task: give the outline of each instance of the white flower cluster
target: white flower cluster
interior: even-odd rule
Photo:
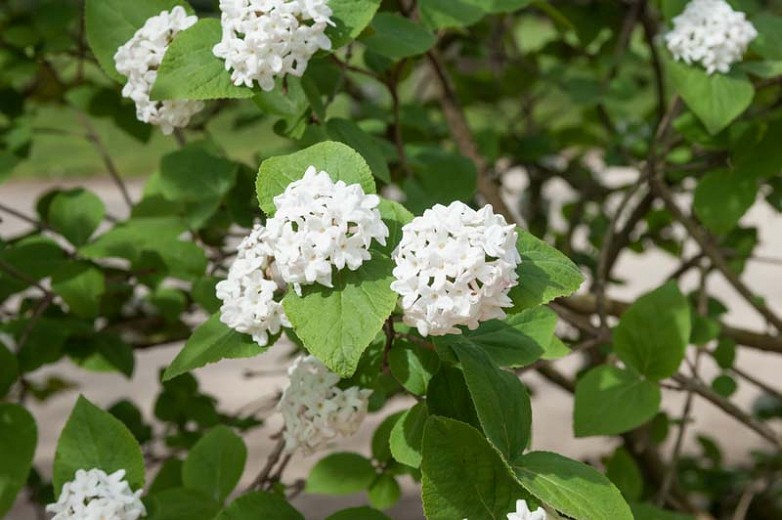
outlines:
[[[331,50],[331,42],[325,34],[326,27],[332,23],[330,19],[332,13],[327,0],[220,0],[221,18],[223,33],[222,39],[213,49],[214,55],[224,60],[226,69],[231,71],[233,84],[251,87],[255,81],[266,91],[273,90],[275,78],[289,74],[300,77],[306,69],[309,59],[320,49]]]
[[[534,511],[530,510],[525,500],[517,500],[516,505],[516,511],[507,514],[507,520],[546,520],[547,517],[546,512],[543,508],[539,507]]]
[[[176,5],[171,11],[163,11],[159,15],[149,18],[130,40],[119,48],[114,57],[115,65],[118,71],[129,79],[122,91],[122,95],[133,100],[136,106],[137,117],[140,121],[159,126],[165,135],[171,134],[174,129],[187,126],[192,116],[205,108],[201,101],[177,100],[151,101],[150,92],[157,77],[158,69],[169,46],[176,34],[194,25],[199,19],[195,16],[188,16],[184,8]]]
[[[81,469],[76,471],[74,480],[64,484],[57,502],[46,506],[47,512],[54,513],[52,520],[136,520],[146,514],[146,510],[140,499],[142,490],[132,492],[128,483],[125,479],[125,470],[119,470],[109,475],[99,469],[91,469],[87,471]]]
[[[359,184],[346,185],[343,181],[334,182],[327,173],[310,166],[302,179],[292,182],[281,195],[274,198],[276,210],[275,216],[267,219],[266,227],[257,225],[238,247],[238,255],[229,269],[227,279],[218,283],[216,289],[217,297],[224,302],[221,308],[221,321],[239,332],[252,334],[255,341],[263,347],[268,343],[268,333],[275,334],[283,327],[291,326],[278,299],[289,283],[300,294],[302,285],[317,283],[332,287],[332,268],[356,270],[371,256],[368,249],[373,239],[384,245],[389,232],[378,211],[379,197],[365,194]]]
[[[302,179],[292,182],[281,195],[274,198],[276,210],[274,217],[267,220],[267,230],[263,238],[274,253],[282,279],[293,286],[298,294],[302,284],[318,283],[328,287],[332,286],[332,265],[340,270],[346,267],[351,270],[357,270],[370,256],[368,249],[373,239],[385,246],[388,229],[382,221],[377,207],[380,199],[377,195],[366,195],[359,184],[346,185],[343,181],[334,182],[327,173],[310,166]]]
[[[518,283],[516,269],[521,259],[516,247],[517,234],[514,225],[509,225],[501,215],[495,215],[491,206],[487,205],[477,211],[456,200],[448,206],[436,205],[404,226],[402,238],[393,255],[396,265],[393,271],[395,278],[390,287],[402,296],[405,323],[416,327],[422,336],[459,333],[458,325],[464,325],[474,330],[481,321],[505,317],[504,307],[513,306],[507,292]]]
[[[736,11],[724,0],[691,0],[682,13],[673,19],[673,29],[664,36],[668,48],[676,60],[683,60],[686,64],[700,63],[710,75],[715,72],[727,73],[733,63],[741,60],[750,42],[756,38],[758,34],[754,26],[746,18],[745,13]]]
[[[256,224],[250,234],[242,240],[237,249],[238,253],[228,272],[227,278],[216,285],[216,296],[224,302],[221,308],[221,321],[230,327],[240,332],[252,335],[254,341],[261,346],[266,346],[269,334],[278,334],[281,328],[291,326],[278,299],[285,287],[285,283],[280,279],[270,248],[261,240],[266,230],[260,224]]]
[[[289,370],[290,383],[284,392],[278,406],[285,423],[284,437],[286,452],[292,452],[299,448],[307,455],[325,447],[338,436],[350,436],[356,432],[366,415],[368,406],[368,399],[372,391],[354,386],[347,389],[340,389],[337,385],[340,380],[339,376],[332,372],[313,356],[302,356],[297,359]]]

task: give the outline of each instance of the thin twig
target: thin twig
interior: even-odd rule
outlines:
[[[34,218],[24,214],[25,213],[20,212],[15,209],[4,204],[0,203],[0,211],[3,211],[19,219],[32,225],[38,229],[48,229],[48,226]]]
[[[257,489],[259,489],[264,485],[272,470],[279,460],[283,452],[285,445],[285,441],[281,431],[271,438],[278,437],[277,443],[267,459],[266,463],[259,473],[247,489],[248,492]]]
[[[129,209],[132,209],[133,203],[128,191],[114,162],[107,150],[102,140],[87,116],[81,113],[77,113],[77,116],[86,130],[87,136],[87,140],[93,144],[109,174],[118,188],[123,198]]]

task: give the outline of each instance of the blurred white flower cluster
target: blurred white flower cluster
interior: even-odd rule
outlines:
[[[136,520],[146,514],[145,508],[140,499],[142,490],[132,492],[128,483],[125,479],[125,470],[119,470],[109,475],[99,469],[91,469],[87,471],[81,469],[76,471],[74,480],[64,484],[57,502],[46,506],[47,512],[54,513],[52,520]]]
[[[224,302],[221,308],[221,321],[230,327],[240,332],[252,335],[254,341],[264,347],[268,342],[269,333],[276,334],[280,332],[281,327],[291,327],[281,305],[274,297],[279,298],[285,287],[285,283],[279,278],[269,247],[261,240],[265,230],[260,224],[256,224],[250,234],[242,240],[237,249],[238,253],[230,268],[226,279],[216,285],[216,296]]]
[[[395,280],[390,287],[402,296],[405,323],[416,327],[422,336],[459,333],[457,326],[464,325],[474,330],[481,321],[505,317],[504,307],[513,306],[507,292],[518,283],[516,269],[521,259],[516,247],[517,233],[513,224],[509,225],[501,215],[495,215],[491,206],[487,205],[477,211],[456,200],[448,206],[436,205],[404,226],[402,239],[393,254],[396,265],[393,272]]]
[[[331,49],[331,41],[325,34],[332,13],[327,0],[220,0],[221,18],[223,38],[213,49],[214,55],[224,60],[226,69],[231,71],[231,77],[234,84],[252,87],[256,81],[262,89],[268,91],[273,89],[275,78],[289,74],[300,77],[306,69],[309,59],[320,49],[327,50]]]
[[[369,247],[373,239],[385,246],[388,230],[381,218],[378,208],[379,196],[365,194],[359,184],[346,185],[343,181],[334,182],[327,173],[310,166],[302,179],[292,182],[281,195],[274,198],[276,210],[274,217],[267,220],[264,239],[274,253],[283,281],[290,283],[299,295],[303,284],[318,283],[328,287],[332,286],[332,265],[340,270],[346,267],[351,270],[357,270],[363,262],[370,259]]]
[[[673,29],[664,36],[668,48],[676,60],[681,60],[688,64],[700,63],[710,75],[716,71],[722,73],[728,73],[732,64],[741,60],[748,46],[758,35],[754,26],[746,18],[745,13],[736,11],[724,0],[691,0],[682,13],[673,19]]]
[[[276,213],[266,221],[266,227],[256,225],[248,237],[243,240],[238,249],[239,253],[230,268],[226,280],[219,282],[216,288],[217,297],[222,301],[220,321],[240,332],[251,334],[258,345],[265,346],[268,341],[268,333],[275,334],[283,327],[290,327],[279,299],[289,283],[300,294],[301,286],[316,283],[332,287],[332,268],[355,270],[370,258],[369,247],[373,239],[384,245],[388,232],[377,208],[380,197],[365,194],[359,184],[346,185],[343,181],[334,182],[327,173],[310,166],[302,179],[290,183],[282,194],[274,198]]]
[[[332,372],[313,356],[302,356],[295,361],[288,371],[290,379],[289,385],[284,392],[278,406],[285,423],[284,437],[285,441],[285,450],[289,453],[299,449],[306,455],[325,447],[338,436],[350,436],[356,432],[366,415],[369,397],[373,391],[353,386],[347,389],[340,389],[337,385],[340,380],[339,376]]]
[[[140,121],[159,126],[164,134],[171,134],[175,128],[186,127],[192,116],[204,109],[203,102],[188,100],[174,100],[154,101],[150,100],[150,92],[157,77],[158,71],[168,47],[177,33],[194,25],[199,19],[195,16],[188,16],[184,8],[176,5],[171,11],[165,11],[148,19],[142,28],[137,31],[131,39],[117,50],[114,59],[117,71],[129,79],[123,88],[122,95],[133,100],[136,106],[137,117]]]

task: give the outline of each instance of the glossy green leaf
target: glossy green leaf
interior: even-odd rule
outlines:
[[[226,195],[235,183],[238,165],[233,162],[213,154],[200,146],[195,145],[169,153],[162,158],[160,165],[159,189],[166,199],[174,201],[193,202],[208,199],[218,199]]]
[[[261,164],[257,181],[257,187],[258,199],[262,210],[272,216],[275,210],[273,202],[274,197],[282,193],[290,183],[303,177],[308,166],[314,166],[320,171],[325,171],[335,180],[341,180],[348,184],[360,184],[365,193],[375,193],[376,188],[370,167],[359,153],[342,143],[328,141],[319,143],[303,150],[287,155],[274,157],[267,159]]]
[[[576,386],[574,410],[574,433],[579,437],[594,435],[612,435],[626,432],[643,424],[655,416],[660,407],[661,393],[657,384],[641,378],[630,371],[607,365],[594,368],[579,378]]]
[[[120,421],[107,412],[95,406],[82,396],[80,396],[59,438],[54,460],[53,483],[57,497],[64,483],[72,480],[78,469],[88,470],[95,468],[102,470],[109,474],[121,469],[126,470],[125,478],[133,491],[143,487],[145,477],[143,456],[140,447],[131,433]]]
[[[439,357],[434,351],[402,341],[396,341],[388,356],[391,373],[398,382],[407,390],[416,395],[425,395],[428,384],[434,374],[439,369],[440,363]]]
[[[528,491],[542,502],[577,520],[633,520],[633,515],[618,489],[603,475],[593,468],[580,462],[572,460],[552,452],[530,452],[513,462],[512,466],[519,483]]]
[[[316,285],[304,287],[301,297],[290,291],[283,300],[284,309],[296,333],[310,352],[320,359],[327,367],[344,377],[349,377],[354,373],[361,355],[382,328],[383,324],[393,310],[398,296],[390,288],[393,264],[389,259],[377,254],[355,271],[344,270],[333,272],[333,288]]]
[[[230,72],[226,70],[224,61],[213,54],[212,48],[221,40],[222,32],[220,21],[216,19],[201,19],[194,25],[176,36],[166,52],[150,95],[153,100],[175,99],[206,100],[228,98],[250,98],[255,94],[251,88],[235,86],[231,80]]]
[[[185,460],[182,469],[183,486],[200,491],[218,503],[222,503],[234,489],[242,475],[245,466],[247,455],[247,449],[242,439],[226,426],[220,425],[212,429],[195,444]]]
[[[238,332],[221,323],[219,312],[212,316],[195,330],[182,349],[163,374],[163,380],[167,381],[177,376],[192,370],[223,359],[231,359],[252,357],[265,351],[269,347],[261,347],[253,341],[251,336]]]
[[[578,267],[564,254],[526,231],[518,229],[519,236],[517,244],[522,260],[518,270],[519,274],[519,284],[508,293],[513,301],[514,306],[509,312],[516,312],[548,302],[558,297],[570,295],[580,288],[584,278]]]
[[[715,73],[711,75],[707,74],[705,70],[696,65],[691,66],[669,59],[667,63],[667,71],[675,89],[687,105],[698,117],[704,124],[711,134],[716,134],[725,128],[748,108],[754,96],[754,88],[751,82],[744,73],[734,69],[727,74]]]
[[[515,374],[501,369],[481,349],[468,345],[455,345],[454,349],[461,363],[468,388],[483,430],[490,442],[502,453],[506,460],[513,460],[522,454],[529,442],[531,433],[532,414],[529,396],[523,384]]]
[[[425,402],[418,403],[408,410],[397,420],[392,429],[389,439],[390,450],[395,460],[403,464],[413,467],[419,467],[421,463],[421,448],[425,424],[429,416],[426,404]]]
[[[613,334],[615,352],[626,364],[653,380],[663,379],[675,373],[683,359],[690,335],[690,311],[686,300],[679,290],[675,282],[669,282],[659,288],[637,299],[633,304],[622,316]]]
[[[370,23],[382,0],[329,0],[329,6],[332,10],[331,20],[335,25],[327,28],[326,33],[332,44],[332,48],[336,49],[345,45],[357,37]]]

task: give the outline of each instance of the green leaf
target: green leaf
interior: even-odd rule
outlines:
[[[625,448],[619,446],[605,464],[606,470],[606,475],[616,486],[622,493],[625,498],[629,500],[639,500],[643,491],[644,483],[643,476],[636,462]]]
[[[105,291],[105,278],[102,271],[87,262],[74,261],[70,263],[64,264],[52,273],[51,287],[53,292],[61,297],[75,315],[84,318],[95,318],[99,312],[100,300]]]
[[[754,202],[757,194],[757,183],[755,178],[743,175],[739,172],[728,170],[716,170],[708,173],[699,181],[694,194],[694,210],[699,219],[713,232],[719,234],[725,234],[732,230],[738,224],[739,220]]]
[[[462,335],[451,335],[435,340],[437,344],[463,344],[470,345],[485,352],[497,365],[515,367],[526,366],[540,358],[552,341],[557,319],[556,314],[547,307],[534,307],[509,316],[502,320],[491,320],[483,323],[473,331],[465,330]]]
[[[357,507],[343,510],[333,514],[326,518],[326,520],[390,520],[388,516],[376,510],[366,507]]]
[[[515,374],[502,370],[480,349],[467,345],[455,345],[454,349],[461,363],[468,388],[483,430],[489,440],[502,453],[506,460],[513,460],[522,454],[530,441],[532,415],[529,396],[523,384]]]
[[[669,20],[682,13],[688,2],[688,0],[661,0],[661,10],[664,17]]]
[[[372,20],[382,0],[329,0],[328,4],[332,11],[331,21],[335,24],[326,28],[326,34],[331,41],[333,50],[348,44],[359,35],[367,26]]]
[[[219,199],[226,195],[234,185],[238,168],[238,164],[211,153],[201,146],[194,145],[169,153],[163,157],[160,164],[159,188],[164,197],[168,200],[190,202],[202,201],[206,199]]]
[[[434,351],[402,341],[396,341],[389,353],[388,358],[391,374],[406,390],[416,395],[425,395],[428,384],[434,374],[439,369],[440,363],[439,357]]]
[[[577,437],[596,435],[612,435],[622,433],[637,427],[654,417],[659,409],[661,398],[660,388],[654,383],[641,378],[630,371],[607,365],[603,365],[590,370],[579,379],[576,386],[574,410],[574,430]]]
[[[509,294],[515,306],[507,312],[513,313],[548,302],[558,297],[570,295],[579,288],[584,279],[578,267],[565,255],[553,247],[524,230],[517,228],[519,236],[517,244],[522,260],[519,269],[519,285],[511,289]]]
[[[386,57],[397,60],[422,54],[429,50],[434,44],[436,40],[435,35],[423,26],[399,15],[386,12],[376,14],[372,21],[369,36],[362,38],[363,42],[369,50]]]
[[[368,489],[377,476],[371,461],[365,457],[356,453],[342,452],[330,454],[321,459],[312,469],[306,483],[305,491],[311,493],[334,495],[344,495],[358,492]]]
[[[750,48],[767,60],[782,60],[782,17],[776,16],[766,13],[762,13],[752,19],[752,23],[759,34],[756,39],[752,41]]]
[[[217,312],[195,330],[182,349],[163,374],[163,381],[167,381],[187,372],[224,359],[232,359],[252,357],[266,351],[268,347],[261,347],[253,341],[251,336],[237,332],[224,324],[220,320],[220,313]]]
[[[392,475],[386,474],[380,474],[372,484],[368,491],[369,502],[375,507],[379,509],[387,509],[394,505],[399,499],[401,495],[401,489],[397,481]]]
[[[528,491],[542,502],[575,519],[582,520],[633,520],[633,515],[618,489],[603,475],[591,467],[552,452],[531,452],[519,458],[512,465],[519,483]]]
[[[7,246],[0,250],[0,260],[18,272],[22,272],[29,278],[37,281],[49,275],[66,261],[65,254],[53,240],[42,236],[33,236],[15,242],[12,248]],[[0,301],[4,300],[10,295],[28,288],[32,284],[27,280],[22,280],[17,276],[10,274],[4,268],[0,272]]]
[[[288,520],[304,520],[304,516],[300,513],[287,502],[284,497],[277,494],[260,492],[252,492],[241,496],[234,501],[217,516],[215,520],[256,520],[263,519]]]
[[[147,491],[147,495],[154,495],[167,490],[182,487],[182,469],[183,461],[175,457],[170,457],[163,462],[154,479]]]
[[[482,7],[483,2],[480,0],[420,0],[418,4],[422,21],[429,27],[433,29],[452,28],[465,27],[473,24],[480,20],[486,13]]]
[[[54,460],[53,481],[56,496],[58,496],[64,483],[72,480],[78,468],[86,470],[96,468],[111,474],[123,468],[126,473],[125,478],[134,491],[144,486],[144,462],[140,447],[131,433],[120,421],[107,412],[95,406],[82,396],[80,396],[59,438]]]
[[[715,73],[709,76],[700,66],[689,66],[671,59],[667,59],[667,70],[675,89],[687,105],[698,117],[704,124],[709,132],[713,135],[725,128],[748,108],[754,96],[754,88],[746,74],[736,69],[731,70],[728,74]]]
[[[429,416],[426,403],[420,402],[415,405],[404,413],[395,423],[391,431],[389,442],[391,452],[394,459],[401,463],[416,468],[420,466],[421,462],[421,448],[426,421]]]
[[[480,429],[481,425],[469,390],[463,372],[455,367],[444,364],[431,380],[428,387],[426,401],[430,415],[439,415],[461,421]]]
[[[692,516],[664,510],[650,504],[636,503],[631,505],[635,520],[695,520]]]
[[[256,93],[250,88],[236,86],[232,83],[230,73],[226,70],[224,61],[213,54],[212,49],[221,40],[222,34],[220,19],[201,19],[194,25],[176,36],[166,52],[150,95],[151,100],[176,99],[203,100],[233,98],[250,98]]]
[[[419,214],[438,203],[447,204],[456,200],[468,202],[473,198],[475,190],[477,171],[473,162],[462,154],[456,152],[427,147],[423,148],[418,147],[410,150],[409,157],[410,166],[416,176],[406,178],[403,184],[406,197],[405,204],[415,213]]]
[[[160,492],[152,496],[148,502],[148,516],[144,520],[213,520],[221,508],[219,504],[201,492],[193,489],[181,488],[172,488]]]
[[[124,0],[87,0],[85,6],[85,22],[87,39],[90,46],[101,67],[111,78],[123,83],[126,79],[115,70],[114,56],[120,46],[124,44],[143,26],[147,19],[173,7],[177,5],[187,5],[179,0],[139,0],[131,2]]]
[[[736,391],[738,386],[735,380],[729,375],[722,374],[716,377],[711,384],[713,390],[720,395],[726,398],[731,396]]]
[[[261,164],[257,181],[257,187],[258,199],[262,210],[269,215],[273,215],[275,210],[273,198],[282,193],[290,183],[303,177],[307,168],[314,165],[319,171],[326,171],[334,181],[341,180],[348,184],[360,184],[366,194],[375,193],[376,189],[370,168],[362,156],[353,149],[342,143],[327,141],[312,146],[289,155],[273,157],[266,160]]]
[[[422,481],[422,496],[426,518],[430,520],[451,520],[463,518],[474,520],[493,520],[502,518],[513,509],[515,501],[523,496],[523,491],[513,477],[509,467],[502,459],[499,453],[477,430],[466,424],[446,418],[430,417],[426,424],[423,442]]]
[[[16,356],[8,349],[4,343],[0,339],[0,398],[4,397],[15,382],[19,376],[19,368]]]
[[[349,377],[355,372],[361,355],[382,328],[383,324],[393,310],[398,296],[390,288],[393,264],[388,258],[375,254],[372,259],[366,262],[356,271],[343,270],[333,272],[333,288],[316,285],[304,287],[301,297],[290,291],[283,300],[284,310],[296,333],[310,352],[323,362],[328,368],[344,377]]]
[[[102,221],[105,215],[105,206],[99,197],[93,193],[80,188],[76,188],[72,190],[60,192],[55,195],[50,204],[47,218],[53,230],[59,233],[75,246],[80,246],[86,243]]]
[[[4,517],[14,504],[17,495],[25,485],[32,464],[37,442],[37,430],[35,420],[29,412],[17,404],[0,404],[0,517]]]
[[[675,282],[669,282],[659,288],[639,298],[622,316],[613,334],[615,352],[623,362],[653,380],[663,379],[675,373],[683,359],[690,335],[690,311],[686,300],[679,290]]]
[[[375,430],[372,437],[371,444],[371,453],[373,459],[381,463],[389,461],[392,457],[390,449],[390,435],[394,426],[404,412],[400,411],[387,416]]]
[[[278,78],[275,84],[275,88],[269,91],[260,91],[253,97],[253,101],[264,114],[280,117],[274,126],[275,133],[295,139],[300,139],[306,130],[310,115],[310,101],[301,79],[290,75],[283,78]]]
[[[533,0],[480,0],[480,3],[487,12],[491,13],[512,12],[527,6],[532,3]]]
[[[326,126],[328,136],[335,141],[341,142],[349,146],[361,154],[369,165],[374,176],[387,183],[391,182],[390,174],[385,157],[379,145],[375,142],[374,138],[361,129],[357,124],[350,120],[338,118],[332,118],[327,121]]]
[[[184,462],[182,469],[182,477],[184,487],[201,491],[218,503],[222,503],[233,490],[238,483],[245,466],[247,455],[247,450],[242,439],[226,426],[220,425],[213,428],[194,445]]]

